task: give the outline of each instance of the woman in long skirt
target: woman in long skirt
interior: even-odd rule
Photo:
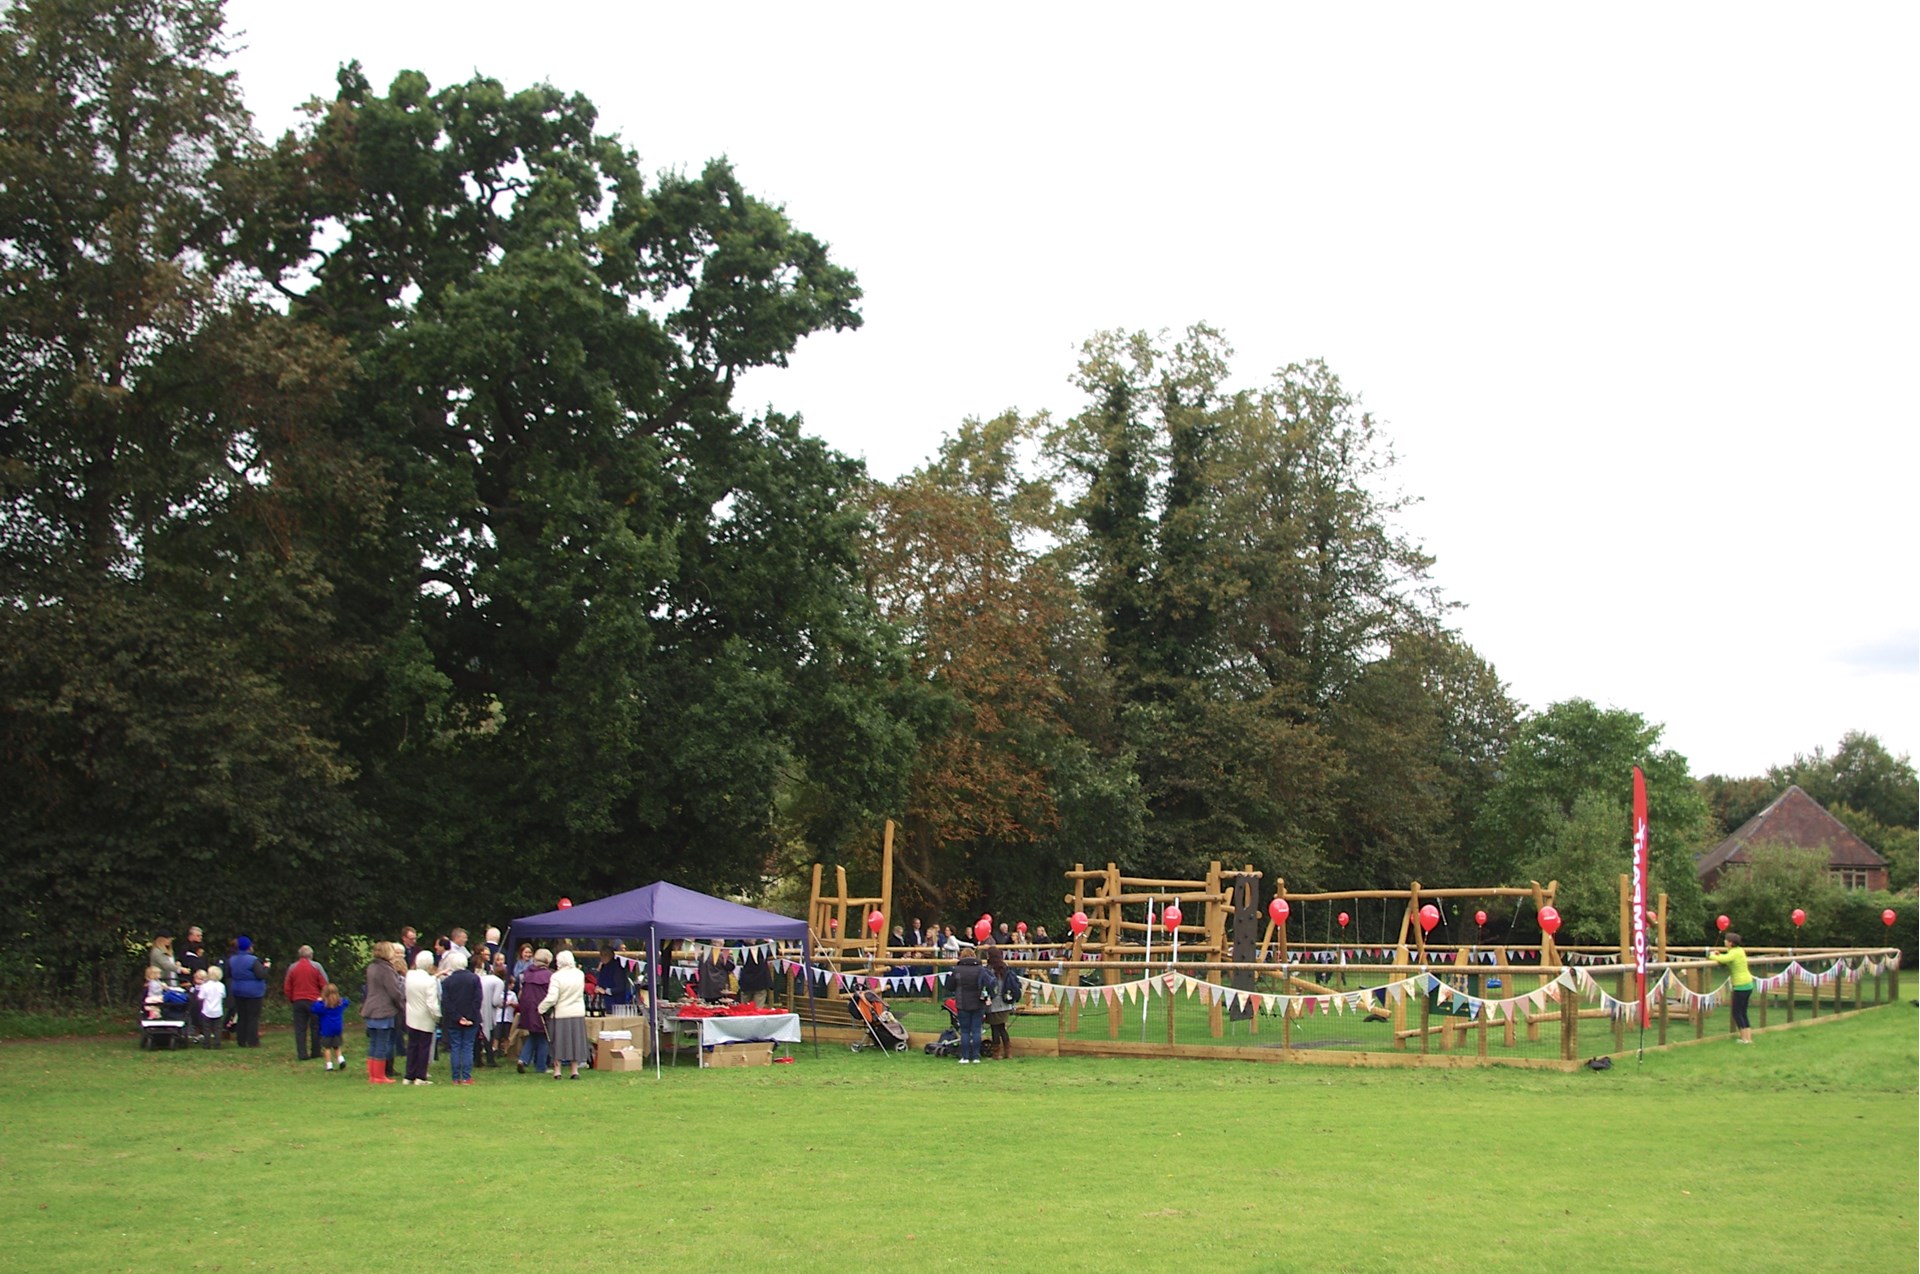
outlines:
[[[559,1067],[564,1063],[571,1067],[569,1078],[578,1080],[580,1062],[589,1056],[585,1024],[586,1011],[584,990],[585,974],[578,969],[572,952],[563,950],[556,957],[556,966],[546,994],[539,1006],[542,1013],[551,1015],[550,1038],[555,1078],[559,1079]]]

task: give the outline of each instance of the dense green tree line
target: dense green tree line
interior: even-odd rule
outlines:
[[[1687,927],[1706,923],[1688,856],[1778,781],[1797,781],[1912,861],[1912,766],[1863,736],[1758,780],[1694,782],[1645,720],[1577,700],[1529,715],[1451,626],[1424,553],[1399,527],[1387,438],[1330,368],[1305,362],[1244,385],[1219,333],[1097,334],[1082,352],[1077,413],[964,422],[918,472],[881,484],[780,414],[743,415],[731,394],[743,370],[783,362],[806,333],[859,325],[855,276],[720,163],[650,179],[581,97],[476,78],[439,89],[409,71],[380,92],[352,65],[300,126],[270,146],[255,134],[223,59],[219,0],[28,0],[0,19],[0,819],[12,870],[0,906],[8,992],[109,994],[131,942],[187,921],[280,943],[391,927],[495,920],[656,878],[764,896],[817,859],[870,865],[881,817],[899,817],[902,903],[940,913],[1056,914],[1065,866],[1116,860],[1137,874],[1197,875],[1209,859],[1252,864],[1298,890],[1560,878],[1570,934],[1610,933],[1630,766],[1645,766],[1656,799],[1656,878]]]
[[[9,952],[60,952],[53,974],[83,980],[143,931],[187,921],[270,936],[508,916],[550,905],[557,887],[584,893],[668,874],[710,887],[754,888],[783,835],[829,845],[896,803],[913,741],[899,643],[860,589],[855,556],[860,470],[779,415],[746,418],[730,402],[740,372],[784,359],[806,332],[857,325],[858,284],[818,243],[743,188],[725,164],[649,182],[584,101],[544,86],[512,93],[485,77],[437,91],[411,72],[380,94],[351,66],[305,125],[269,148],[256,137],[222,58],[222,9],[214,0],[42,0],[8,9],[0,74],[0,425],[4,830],[14,868],[3,905]]]

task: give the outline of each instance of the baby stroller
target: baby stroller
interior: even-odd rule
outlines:
[[[960,1038],[958,1029],[957,1002],[954,998],[948,998],[942,1003],[949,1017],[949,1024],[934,1041],[925,1046],[924,1051],[927,1055],[939,1058],[947,1058],[956,1057],[960,1050]]]
[[[167,1051],[186,1048],[190,1045],[188,993],[182,989],[169,987],[157,1000],[145,1003],[140,1021],[140,1049],[152,1051]]]
[[[850,1016],[865,1026],[871,1043],[884,1051],[905,1051],[908,1046],[908,1032],[891,1011],[878,993],[869,989],[858,989],[851,994],[848,1001]],[[851,1051],[858,1052],[867,1047],[868,1040],[861,1040],[851,1044]]]

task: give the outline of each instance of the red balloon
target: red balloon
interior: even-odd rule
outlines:
[[[1184,916],[1177,904],[1170,904],[1163,913],[1163,924],[1170,933],[1179,927]]]
[[[1284,925],[1290,913],[1290,906],[1283,898],[1277,897],[1270,902],[1268,910],[1273,923],[1277,925]]]
[[[831,929],[837,929],[839,925],[839,922],[837,918],[830,918],[829,925]]]
[[[1549,936],[1556,934],[1561,922],[1561,918],[1556,908],[1549,905],[1540,909],[1538,919],[1541,930]]]
[[[567,897],[563,897],[558,900],[557,909],[567,909],[573,906],[571,899]]]
[[[1485,927],[1487,919],[1487,913],[1483,910],[1477,910],[1474,915],[1475,922],[1477,926]]]
[[[880,933],[885,923],[883,914],[878,909],[869,913],[866,923],[869,930],[876,935]]]
[[[1719,931],[1724,932],[1730,928],[1731,922],[1730,917],[1724,914],[1721,914],[1716,917],[1716,924]]]
[[[1793,910],[1790,918],[1796,927],[1802,926],[1806,918],[1806,914],[1803,909],[1797,908]]]
[[[1892,909],[1887,909],[1883,911],[1881,918],[1884,925],[1890,927],[1896,923],[1897,917],[1896,912]]]
[[[1070,916],[1068,924],[1071,933],[1076,936],[1083,934],[1089,926],[1089,919],[1083,911],[1077,911]]]
[[[1022,935],[1028,933],[1028,925],[1023,921],[1016,923],[1015,930]]]
[[[991,913],[983,913],[981,919],[991,927],[993,920]]]
[[[1441,918],[1440,913],[1434,905],[1428,904],[1422,906],[1418,914],[1421,927],[1424,932],[1430,933],[1440,922]]]
[[[983,916],[974,926],[974,934],[977,942],[985,942],[990,936],[992,927],[990,921]]]
[[[1338,913],[1337,920],[1339,925],[1343,928],[1348,925],[1350,918],[1347,912],[1342,911]]]

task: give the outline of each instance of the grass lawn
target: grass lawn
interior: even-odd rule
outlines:
[[[1723,1040],[1620,1062],[1609,1072],[1344,1070],[1292,1065],[1031,1058],[966,1067],[921,1056],[803,1047],[791,1067],[590,1075],[575,1083],[484,1069],[474,1087],[408,1088],[294,1063],[284,1031],[259,1050],[144,1054],[123,1038],[11,1042],[0,1048],[0,1253],[23,1270],[362,1268],[409,1265],[604,1269],[745,1264],[805,1269],[905,1268],[1311,1270],[1914,1270],[1920,1134],[1915,1012],[1906,1000],[1841,1023],[1761,1035],[1752,1049]]]

